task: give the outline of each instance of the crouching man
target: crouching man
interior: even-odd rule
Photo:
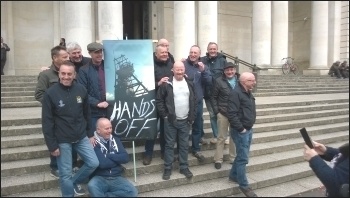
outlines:
[[[88,184],[88,189],[91,197],[135,197],[138,195],[138,191],[132,183],[122,176],[124,169],[121,164],[126,164],[129,160],[129,156],[121,142],[119,138],[112,136],[112,124],[108,119],[104,118],[98,118],[96,125],[96,130],[94,134],[95,135],[96,143],[94,150],[96,154],[99,161],[99,165],[93,174],[91,179]]]

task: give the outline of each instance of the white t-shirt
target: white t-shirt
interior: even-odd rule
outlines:
[[[184,79],[180,81],[177,81],[174,77],[173,82],[173,87],[174,101],[175,109],[176,119],[182,120],[187,118],[188,117],[189,107],[189,96],[190,94],[188,86],[186,80]]]

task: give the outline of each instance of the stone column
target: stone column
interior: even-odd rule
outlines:
[[[181,60],[181,58],[187,58],[189,54],[190,47],[195,44],[196,44],[195,37],[195,32],[196,28],[195,23],[195,2],[193,1],[174,1],[174,53],[174,57],[176,57],[176,60]]]
[[[327,62],[328,56],[328,1],[311,1],[311,24],[310,47],[310,66],[308,70],[304,70],[302,74],[309,75],[314,75],[327,74],[328,72]]]
[[[253,6],[252,29],[252,64],[256,64],[257,66],[264,67],[270,67],[271,61],[271,1],[253,1]]]
[[[341,28],[341,1],[329,1],[329,13],[328,11],[329,16],[328,39],[329,39],[328,44],[328,66],[330,66],[336,61],[340,60],[340,48]]]
[[[288,32],[289,34],[288,27],[288,1],[273,1],[272,4],[272,38],[271,59],[271,65],[274,67],[279,67],[283,64],[282,59],[288,56]],[[277,70],[280,71],[282,70]]]
[[[66,43],[73,41],[77,41],[82,48],[82,54],[85,56],[90,57],[87,51],[87,45],[96,40],[93,40],[92,35],[93,28],[92,26],[91,1],[65,1],[65,29],[66,33],[65,35]]]
[[[217,39],[218,31],[218,5],[217,1],[199,1],[198,4],[198,36],[198,44],[200,47],[202,52],[202,56],[204,56],[207,51],[207,46],[209,42],[213,42],[217,43],[218,37]]]
[[[53,44],[54,46],[59,45],[60,40],[61,36],[60,19],[60,2],[58,1],[53,1],[53,34]]]
[[[13,2],[11,1],[1,1],[1,35],[3,38],[5,43],[9,46],[10,50],[10,51],[7,52],[7,59],[6,63],[4,67],[4,74],[7,75],[16,75],[16,71],[15,54],[16,50],[14,39],[15,41],[15,38],[13,26]]]
[[[101,43],[104,40],[123,40],[123,18],[122,1],[98,1],[98,32],[99,34],[98,39]]]

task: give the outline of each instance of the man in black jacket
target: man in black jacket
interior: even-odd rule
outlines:
[[[46,144],[52,156],[57,157],[57,163],[59,171],[61,192],[63,197],[78,195],[82,195],[86,192],[78,185],[89,177],[98,166],[99,162],[93,149],[93,144],[95,144],[94,134],[90,132],[91,123],[90,116],[90,110],[88,100],[88,95],[86,90],[81,84],[73,82],[76,74],[74,65],[69,61],[65,61],[60,65],[59,72],[59,83],[55,84],[45,91],[42,103],[42,128]],[[72,148],[76,151],[85,163],[72,177]]]
[[[174,146],[177,136],[179,141],[178,149],[179,151],[179,159],[180,173],[186,176],[186,178],[191,178],[193,175],[188,168],[188,150],[189,144],[188,140],[189,136],[190,126],[194,121],[195,117],[195,98],[194,87],[191,81],[187,80],[184,76],[185,72],[185,65],[179,61],[174,63],[173,70],[174,75],[168,79],[166,83],[161,84],[157,92],[156,103],[159,114],[164,120],[165,132],[164,130],[165,140],[164,171],[162,178],[169,181],[172,170],[172,165],[174,157]]]
[[[5,75],[4,74],[3,70],[6,63],[7,57],[7,51],[10,51],[10,49],[7,44],[3,42],[3,38],[1,36],[1,75]]]
[[[75,66],[76,73],[79,73],[79,69],[84,65],[88,64],[91,60],[92,59],[88,57],[84,57],[82,54],[82,50],[80,45],[76,42],[68,42],[66,46],[68,54],[69,54],[69,58],[70,60]]]
[[[171,70],[173,66],[174,62],[169,58],[169,55],[167,47],[162,45],[157,45],[156,50],[154,54],[154,69],[155,87],[156,93],[159,87],[159,86],[168,81],[169,77],[171,77],[173,74]],[[148,165],[150,164],[152,160],[155,141],[156,140],[148,140],[146,141],[145,142],[145,151],[143,155],[143,163],[144,165]],[[158,116],[159,122],[159,131],[160,135],[159,139],[161,151],[161,158],[164,158],[164,149],[165,145],[164,134],[164,122],[163,118]]]
[[[229,174],[229,180],[233,181],[238,183],[241,191],[248,197],[255,197],[256,195],[250,187],[246,175],[246,166],[249,160],[249,152],[252,139],[253,130],[253,126],[255,122],[256,118],[256,112],[255,99],[252,94],[252,90],[256,84],[255,77],[252,73],[245,72],[240,75],[239,83],[230,94],[228,99],[228,103],[227,116],[230,123],[230,128],[231,137],[236,145],[236,149],[237,155],[233,162],[231,170]]]

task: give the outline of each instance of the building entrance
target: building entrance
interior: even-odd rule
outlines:
[[[150,39],[151,37],[149,27],[149,1],[123,1],[123,39]]]

